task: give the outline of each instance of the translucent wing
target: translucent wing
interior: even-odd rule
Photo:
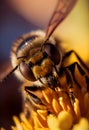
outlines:
[[[51,18],[47,29],[46,36],[46,40],[49,39],[49,38],[58,25],[58,24],[62,22],[63,20],[68,14],[71,10],[75,4],[77,0],[59,0],[58,3],[58,4],[55,11],[54,12]]]

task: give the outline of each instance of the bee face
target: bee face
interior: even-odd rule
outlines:
[[[11,59],[13,67],[17,66],[17,65],[19,66],[17,71],[15,72],[18,77],[23,80],[35,81],[39,79],[47,76],[51,74],[49,73],[52,73],[54,66],[55,65],[53,64],[58,65],[60,61],[60,56],[61,58],[58,48],[57,49],[56,44],[55,40],[51,37],[47,42],[47,43],[42,46],[43,41],[44,43],[45,37],[45,33],[41,31],[37,31],[35,32],[31,32],[33,33],[26,34],[16,40],[16,41],[13,45],[11,53]]]

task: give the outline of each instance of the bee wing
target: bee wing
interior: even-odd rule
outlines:
[[[54,31],[58,25],[58,24],[62,22],[63,20],[68,14],[71,10],[75,4],[77,0],[58,0],[58,4],[55,11],[54,12],[49,22],[49,23],[46,33],[46,40],[49,39],[49,38]]]

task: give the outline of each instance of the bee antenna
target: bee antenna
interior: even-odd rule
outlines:
[[[6,78],[1,79],[0,82],[2,82],[6,81],[7,78],[19,67],[17,66],[9,72],[5,77]]]
[[[50,38],[46,38],[46,40],[42,43],[41,48],[41,52],[43,49],[44,44],[46,44],[49,39]]]

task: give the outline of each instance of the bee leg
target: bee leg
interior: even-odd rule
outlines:
[[[74,80],[72,75],[69,69],[70,68],[65,67],[61,67],[63,68],[60,68],[60,70],[59,74],[62,75],[64,73],[66,75],[67,87],[67,91],[65,90],[63,90],[68,96],[71,100],[71,103],[74,104],[75,100],[75,96],[73,92],[74,90]]]
[[[73,53],[74,53],[81,65],[87,70],[87,71],[89,75],[89,69],[84,62],[74,50],[72,50],[66,53],[65,54],[63,58],[63,61],[67,58]]]
[[[40,87],[35,85],[33,86],[25,86],[25,89],[29,91],[36,92],[38,90],[43,90],[44,88],[45,87]]]
[[[87,89],[88,93],[89,91],[89,77],[86,77]]]
[[[76,98],[73,92],[69,92],[69,96],[71,100],[71,103],[74,104],[75,102],[75,98]]]
[[[25,88],[26,96],[25,94],[26,98],[30,101],[28,102],[32,102],[30,103],[32,104],[34,108],[41,108],[45,109],[45,105],[43,104],[41,98],[40,100],[40,95],[39,97],[34,94],[35,93],[32,93],[37,91],[37,88],[39,91],[40,87],[39,88],[39,89],[35,86],[25,86]]]
[[[24,100],[24,113],[27,118],[29,118],[31,113],[31,108],[32,110],[31,104],[27,97],[25,97]]]
[[[86,73],[82,68],[77,62],[74,62],[74,63],[66,67],[67,68],[69,69],[73,77],[73,79],[75,82],[79,87],[81,90],[81,87],[79,83],[77,81],[75,77],[75,73],[74,75],[75,71],[75,67],[77,66],[78,69],[81,75],[84,76],[87,87],[88,90],[89,88],[88,89],[89,85],[89,78],[86,74]]]
[[[69,89],[68,94],[70,98],[73,105],[75,101],[75,96],[73,92],[73,87],[74,89],[73,85],[73,81],[74,83],[73,78],[68,68],[65,68],[66,77],[68,86],[68,88],[69,86],[68,91]]]
[[[65,68],[65,70],[67,82],[68,85],[73,86],[73,78],[68,69],[69,68]]]

